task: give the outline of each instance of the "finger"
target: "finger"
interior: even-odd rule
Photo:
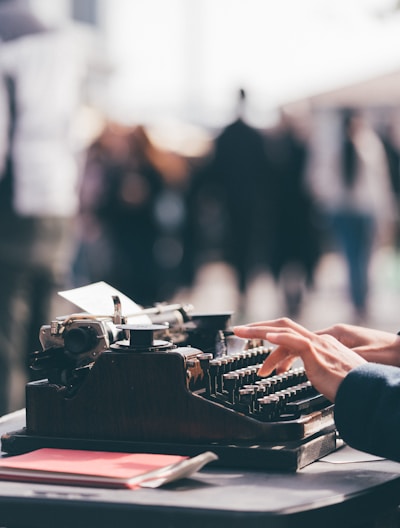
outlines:
[[[276,368],[276,372],[277,374],[281,374],[286,372],[289,370],[296,359],[296,356],[291,355],[287,355],[289,356],[279,364]]]
[[[248,327],[267,326],[271,325],[272,326],[287,326],[289,325],[291,320],[288,318],[276,318],[278,319],[259,321],[246,324],[242,326]]]
[[[275,319],[249,323],[243,326],[252,328],[257,327],[268,327],[287,328],[285,327],[292,328],[298,330],[305,330],[305,328],[291,319],[286,317],[283,317]]]
[[[273,351],[270,354],[263,363],[262,367],[259,369],[258,374],[260,376],[267,376],[276,369],[280,369],[280,366],[286,362],[290,359],[294,359],[290,352],[286,349],[282,347],[278,347]]]
[[[266,338],[270,343],[287,348],[293,351],[299,352],[304,352],[307,350],[309,341],[309,336],[289,329],[280,331],[275,330],[271,331],[267,331]],[[310,336],[313,338],[314,334],[310,332]]]
[[[261,326],[255,327],[239,326],[235,326],[237,327],[233,327],[233,333],[239,337],[251,339],[261,339],[265,340],[268,327]]]
[[[262,322],[252,323],[238,327],[234,327],[240,332],[246,333],[246,336],[251,336],[249,330],[259,330],[263,329],[267,332],[270,331],[274,332],[278,332],[281,330],[289,330],[297,332],[302,335],[306,337],[310,338],[314,333],[292,320],[288,318],[277,318],[279,319],[264,321]],[[241,330],[246,329],[248,330]]]
[[[284,351],[287,357],[293,357],[291,358],[299,357],[306,363],[312,353],[312,348],[310,345],[316,336],[311,333],[311,338],[307,336],[302,335],[297,332],[290,330],[284,330],[280,332],[267,332],[266,337],[267,341],[277,346],[278,349]],[[335,341],[331,336],[326,336],[326,339],[331,339]],[[280,363],[284,358],[285,357],[280,357]]]
[[[239,326],[233,327],[233,333],[239,337],[250,339],[260,339],[267,340],[267,334],[270,333],[274,334],[283,333],[294,333],[303,335],[305,337],[310,338],[313,334],[309,331],[302,327],[298,325],[298,328],[289,327],[287,326],[280,327],[261,325],[263,326],[244,326]]]

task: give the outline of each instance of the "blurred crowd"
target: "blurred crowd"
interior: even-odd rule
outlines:
[[[159,301],[171,300],[181,288],[192,288],[199,268],[210,262],[226,262],[234,271],[240,298],[245,297],[249,283],[257,273],[267,270],[271,272],[276,282],[283,285],[289,313],[294,316],[301,307],[303,282],[310,287],[321,250],[317,217],[318,211],[305,180],[308,148],[299,128],[283,112],[278,127],[262,131],[247,124],[243,115],[246,95],[243,89],[239,91],[239,110],[234,121],[216,133],[207,152],[196,158],[165,150],[154,143],[143,125],[124,127],[120,124],[108,123],[87,151],[80,189],[79,244],[71,280],[80,285],[99,280],[105,280],[130,296],[141,305],[150,306]]]
[[[225,262],[234,273],[239,299],[237,309],[245,318],[245,298],[251,281],[258,273],[268,273],[284,298],[283,316],[297,317],[301,312],[306,291],[314,287],[315,272],[324,253],[334,250],[342,255],[348,270],[348,297],[354,311],[354,321],[362,322],[368,314],[369,270],[373,249],[386,244],[397,248],[400,239],[398,218],[400,145],[395,123],[381,122],[361,109],[332,109],[324,111],[280,109],[276,124],[258,130],[246,121],[247,92],[240,88],[233,120],[220,130],[208,130],[209,148],[200,155],[190,155],[157,142],[146,124],[125,124],[102,116],[102,126],[86,147],[78,149],[73,137],[75,113],[82,103],[80,97],[86,58],[74,32],[45,27],[31,13],[12,8],[13,1],[1,0],[0,5],[1,56],[0,61],[0,297],[0,415],[23,405],[23,381],[33,375],[27,368],[29,354],[40,347],[38,336],[40,325],[50,322],[52,296],[59,290],[105,280],[144,307],[174,299],[182,289],[191,290],[202,267],[213,262]],[[10,398],[13,384],[19,387],[16,398]]]

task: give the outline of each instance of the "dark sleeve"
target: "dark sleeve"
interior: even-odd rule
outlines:
[[[335,402],[335,419],[337,428],[341,436],[346,443],[356,449],[394,460],[400,461],[400,368],[372,363],[368,363],[351,370],[340,385]]]

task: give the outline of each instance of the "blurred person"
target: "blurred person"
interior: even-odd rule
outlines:
[[[81,187],[81,221],[84,240],[80,250],[80,271],[88,281],[105,280],[143,306],[151,306],[173,295],[179,279],[174,273],[179,267],[183,249],[180,245],[180,229],[184,213],[180,192],[185,179],[185,166],[179,158],[155,146],[150,139],[147,130],[141,125],[127,127],[109,122],[100,136],[89,149]]]
[[[201,222],[210,222],[205,227],[212,231],[211,218],[215,218],[215,227],[214,238],[218,233],[218,239],[212,238],[213,243],[220,242],[221,246],[215,248],[215,254],[231,265],[236,274],[240,300],[243,302],[251,277],[266,266],[266,250],[272,229],[272,213],[274,205],[272,183],[269,179],[270,173],[263,134],[246,122],[244,117],[247,95],[244,89],[240,89],[238,95],[238,106],[236,119],[222,130],[215,140],[212,154],[207,165],[202,172],[204,179],[197,182],[197,194],[208,201],[202,203],[198,200],[199,207],[207,212],[204,206],[208,205],[209,218],[203,217]],[[260,236],[264,236],[265,246],[259,245]]]
[[[314,332],[307,329],[287,317],[279,319],[263,321],[233,328],[234,333],[240,337],[248,339],[263,339],[275,346],[257,373],[261,376],[268,376],[274,371],[281,373],[287,370],[297,357],[302,360],[309,380],[315,388],[335,404],[334,418],[340,435],[347,444],[356,449],[400,462],[400,427],[398,418],[400,410],[399,402],[400,390],[400,337],[393,333],[345,324],[339,324]]]
[[[186,217],[184,233],[184,262],[186,285],[193,288],[197,273],[202,266],[214,262],[226,261],[229,246],[227,237],[228,221],[224,205],[223,190],[215,180],[211,165],[212,153],[208,152],[192,168],[186,195]]]
[[[313,171],[314,188],[318,194],[322,208],[327,220],[327,229],[331,231],[335,247],[343,255],[348,274],[348,287],[349,297],[354,313],[354,322],[360,323],[368,317],[368,305],[370,285],[370,266],[373,253],[376,248],[386,244],[392,244],[397,209],[390,183],[387,164],[382,143],[362,112],[346,108],[339,115],[339,143],[333,136],[315,157]]]
[[[395,114],[390,117],[391,118],[379,135],[382,142],[386,156],[390,178],[391,188],[398,208],[400,205],[400,130],[399,115]],[[395,249],[398,251],[400,247],[400,219],[398,216],[395,231]]]
[[[119,172],[126,163],[129,155],[128,128],[105,118],[98,135],[87,148],[79,191],[79,219],[77,223],[78,243],[73,265],[73,282],[76,287],[103,280],[107,281],[111,280],[110,274],[112,254],[111,242],[107,226],[109,203],[110,198],[108,193],[113,172]]]
[[[85,48],[88,44],[82,32],[74,28],[47,28],[21,0],[1,0],[0,6],[0,80],[2,93],[0,115],[0,151],[2,155],[0,175],[0,415],[24,406],[25,383],[29,379],[28,354],[40,349],[39,336],[40,325],[49,323],[53,294],[67,284],[72,253],[73,222],[78,206],[78,168],[75,140],[72,133],[72,123],[82,98],[81,90],[86,71]]]
[[[320,234],[318,226],[318,213],[314,198],[307,184],[306,175],[309,151],[305,131],[306,125],[304,116],[290,114],[282,109],[278,126],[267,135],[267,153],[274,176],[275,184],[275,219],[268,259],[273,276],[283,293],[286,314],[291,317],[297,317],[300,313],[302,307],[304,292],[314,284],[314,274],[319,261],[321,251],[320,244]]]

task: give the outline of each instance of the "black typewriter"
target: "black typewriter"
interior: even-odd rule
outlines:
[[[44,377],[26,385],[26,428],[2,435],[2,450],[11,455],[45,447],[187,454],[191,456],[207,450],[213,450],[219,457],[217,464],[228,467],[297,470],[331,452],[340,445],[333,419],[333,405],[313,388],[302,367],[293,368],[283,374],[260,378],[256,373],[272,349],[265,342],[244,340],[233,335],[228,326],[232,313],[212,314],[197,314],[180,305],[167,305],[148,310],[150,324],[126,323],[116,297],[114,317],[96,317],[85,314],[77,314],[58,319],[40,329],[42,349],[32,354],[31,366]]]

